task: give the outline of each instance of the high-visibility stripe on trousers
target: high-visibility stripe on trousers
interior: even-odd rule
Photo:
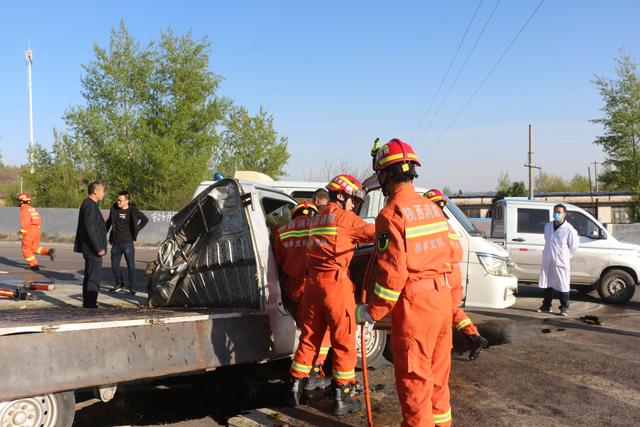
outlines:
[[[446,412],[442,413],[436,413],[434,410],[433,419],[433,423],[438,426],[450,426],[452,422],[452,418],[451,409],[450,407]]]
[[[39,229],[29,229],[22,239],[21,244],[21,252],[23,257],[29,266],[32,267],[38,266],[38,262],[35,255],[48,255],[49,251],[49,248],[40,246],[40,234]]]

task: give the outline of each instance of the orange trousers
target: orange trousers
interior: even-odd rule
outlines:
[[[304,378],[308,376],[323,345],[327,330],[329,331],[330,344],[333,349],[332,374],[335,384],[342,385],[356,380],[355,367],[357,359],[355,337],[356,328],[354,315],[355,311],[354,285],[344,272],[331,271],[329,272],[312,272],[308,280],[302,300],[301,323],[301,337],[290,371],[293,378]]]
[[[48,255],[49,251],[49,248],[40,246],[40,234],[39,230],[29,229],[22,239],[22,254],[29,267],[33,267],[38,266],[38,262],[35,255]]]
[[[295,313],[291,313],[294,315],[294,319],[298,328],[302,329],[302,324],[301,319],[303,319],[302,300],[306,283],[306,279],[298,280],[287,278],[284,283],[284,291],[287,297],[296,304],[297,309]],[[318,365],[322,366],[326,359],[331,346],[330,343],[330,339],[329,330],[327,329],[320,348],[313,363],[314,368]],[[320,374],[324,376],[324,373],[320,367]]]
[[[403,413],[402,426],[450,426],[452,422],[448,382],[451,363],[452,337],[452,310],[451,291],[444,276],[407,284],[392,312],[392,327],[391,331],[392,349],[397,390]]]

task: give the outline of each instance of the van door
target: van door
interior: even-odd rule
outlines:
[[[245,215],[241,191],[236,181],[225,179],[216,182],[205,189],[173,217],[166,239],[161,246],[159,257],[161,263],[153,274],[149,288],[149,305],[156,307],[204,307],[226,309],[240,309],[264,311],[258,277],[259,266],[249,224]]]
[[[544,245],[544,225],[551,220],[551,209],[542,207],[536,207],[524,205],[508,205],[507,237],[506,246],[512,259],[516,264],[515,274],[519,280],[537,282],[538,278]]]
[[[599,225],[585,214],[579,211],[567,210],[567,221],[575,228],[578,233],[580,241],[580,246],[576,253],[571,260],[571,283],[582,284],[591,284],[599,279],[600,272],[610,264],[610,240],[600,238],[601,234]]]
[[[498,201],[493,205],[491,213],[491,224],[490,237],[494,242],[504,246],[504,239],[506,238],[505,231],[506,233],[505,224],[505,215],[504,215],[506,208],[504,201]]]

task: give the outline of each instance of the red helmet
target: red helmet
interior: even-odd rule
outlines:
[[[292,217],[296,218],[295,217],[299,215],[304,215],[311,216],[315,215],[318,211],[317,207],[313,203],[306,201],[302,201],[295,206],[292,212]]]
[[[342,191],[349,195],[358,199],[361,203],[364,202],[364,192],[361,183],[354,177],[350,175],[344,174],[340,174],[335,177],[330,181],[326,187],[330,191],[334,191],[338,192]]]
[[[30,195],[24,191],[17,196],[17,201],[21,203],[30,203],[31,199]]]
[[[424,194],[424,196],[441,207],[444,207],[447,203],[445,198],[443,194],[440,190],[436,189],[431,189]]]
[[[418,166],[421,166],[417,156],[410,145],[396,138],[390,141],[376,151],[374,146],[375,155],[373,163],[373,169],[377,171],[382,170],[394,164],[405,162],[413,163]]]

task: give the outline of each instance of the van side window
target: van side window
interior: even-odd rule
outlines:
[[[296,201],[301,202],[305,200],[307,201],[311,201],[313,197],[315,191],[305,191],[301,190],[299,191],[295,191],[291,193],[291,197],[295,199]]]
[[[550,214],[548,209],[537,209],[517,208],[517,233],[544,234],[544,227],[546,223],[550,221]]]
[[[291,221],[291,209],[296,206],[288,201],[264,197],[262,200],[262,204],[265,214],[267,225],[271,234],[281,226]]]
[[[585,215],[579,212],[575,211],[567,211],[567,221],[576,229],[577,233],[581,236],[585,236],[591,238],[598,238],[600,233],[598,225]]]

